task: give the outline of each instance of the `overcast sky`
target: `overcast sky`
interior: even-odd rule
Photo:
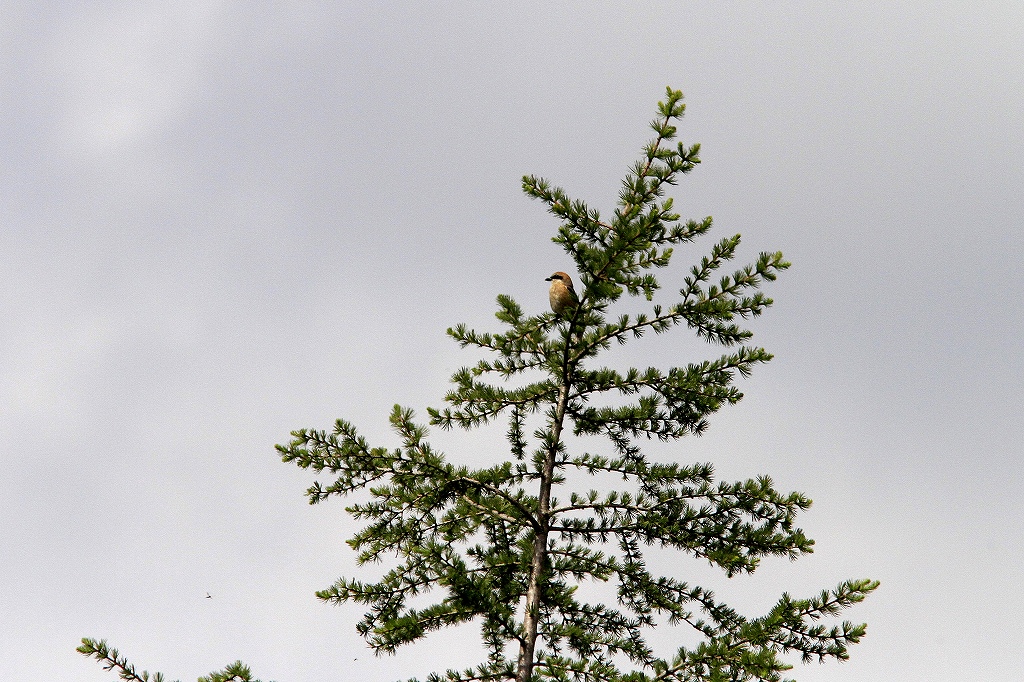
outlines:
[[[494,331],[495,295],[511,294],[531,313],[547,308],[545,277],[572,264],[550,240],[558,223],[519,190],[522,174],[538,173],[610,214],[622,175],[638,155],[666,84],[685,91],[688,107],[679,138],[702,143],[702,164],[676,188],[677,207],[685,217],[715,216],[714,233],[676,256],[661,282],[678,288],[689,264],[721,237],[742,232],[741,262],[780,249],[794,264],[769,290],[777,305],[752,326],[776,359],[740,385],[747,398],[713,418],[708,435],[652,451],[663,460],[712,462],[725,481],[771,474],[780,489],[802,491],[816,501],[800,523],[817,542],[815,554],[795,562],[768,560],[757,574],[726,580],[694,562],[679,563],[680,578],[699,576],[750,617],[764,613],[783,591],[806,597],[849,578],[879,578],[881,589],[843,616],[870,626],[848,663],[797,667],[797,680],[1024,680],[1022,496],[1024,285],[1024,4],[1017,2],[680,2],[493,3],[233,2],[28,2],[0,1],[0,537],[0,679],[21,682],[115,679],[73,650],[82,636],[106,637],[141,667],[190,681],[241,657],[263,681],[393,680],[478,661],[475,629],[438,634],[391,657],[375,659],[353,629],[362,607],[321,605],[312,594],[343,575],[369,577],[343,542],[357,528],[338,502],[310,508],[302,495],[312,479],[273,452],[294,430],[349,419],[375,444],[395,446],[385,418],[395,402],[423,412],[442,403],[452,371],[475,360],[443,334],[455,322]],[[625,358],[664,367],[713,356],[679,329]],[[478,462],[495,434],[437,433],[435,441],[455,461]]]

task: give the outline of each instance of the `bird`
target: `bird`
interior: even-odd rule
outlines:
[[[559,271],[544,280],[552,282],[549,289],[549,300],[552,311],[560,317],[566,310],[576,306],[578,302],[578,298],[575,292],[571,278],[567,273]]]

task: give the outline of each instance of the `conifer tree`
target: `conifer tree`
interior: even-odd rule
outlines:
[[[811,551],[813,542],[793,525],[797,513],[811,505],[803,494],[778,492],[768,477],[715,485],[711,465],[648,462],[638,443],[644,439],[674,440],[704,432],[709,415],[743,397],[732,382],[772,356],[749,342],[751,335],[737,320],[759,316],[773,301],[757,289],[789,265],[780,253],[761,253],[754,263],[712,281],[740,245],[739,235],[723,238],[682,279],[676,303],[643,307],[661,286],[654,272],[669,265],[674,248],[709,232],[711,219],[681,222],[664,190],[699,164],[699,145],[672,144],[683,109],[682,94],[669,88],[652,125],[655,135],[625,179],[611,220],[541,178],[525,176],[522,187],[561,221],[555,240],[573,260],[583,285],[578,304],[562,314],[527,315],[510,296],[497,296],[502,332],[476,332],[461,324],[447,331],[461,346],[484,350],[488,357],[455,373],[445,409],[428,409],[430,425],[471,429],[505,418],[511,459],[479,470],[451,463],[425,441],[426,429],[409,410],[396,405],[390,420],[402,443],[398,448],[371,447],[348,421],[338,420],[332,431],[300,430],[281,452],[284,460],[337,477],[327,485],[316,483],[307,491],[312,504],[370,487],[372,500],[352,504],[347,510],[369,523],[349,541],[363,564],[394,554],[400,562],[375,583],[343,578],[317,596],[330,603],[357,602],[370,608],[358,629],[375,651],[388,654],[440,627],[478,621],[489,658],[475,669],[430,675],[427,680],[595,680],[777,680],[788,667],[779,654],[795,651],[804,659],[848,658],[848,646],[863,637],[866,625],[823,625],[817,621],[863,599],[878,584],[869,580],[848,581],[809,599],[783,598],[763,617],[746,618],[701,587],[676,576],[658,576],[648,570],[643,549],[654,544],[700,557],[731,575],[754,571],[763,556],[797,557]],[[601,351],[682,325],[727,351],[718,358],[674,367],[616,369],[599,364]],[[661,617],[697,630],[705,641],[661,659],[645,641],[645,631]],[[591,580],[615,584],[618,605],[582,603],[575,594],[578,583]],[[573,492],[569,483],[577,473],[623,479],[628,488]],[[569,451],[564,433],[603,437],[604,445],[587,452]],[[641,311],[612,318],[608,310],[625,294],[640,299]],[[432,591],[440,596],[426,609],[410,606],[411,597]],[[528,436],[528,420],[542,414],[541,424]]]
[[[346,509],[366,524],[349,542],[363,565],[394,557],[394,565],[373,583],[344,577],[316,595],[328,603],[356,602],[368,609],[357,629],[376,653],[390,653],[443,627],[477,623],[488,658],[473,669],[428,674],[428,682],[486,680],[604,682],[778,681],[790,667],[786,653],[808,660],[848,659],[848,648],[865,634],[865,624],[821,622],[865,598],[879,583],[854,579],[805,599],[784,594],[766,614],[749,618],[682,575],[659,575],[648,568],[646,550],[653,545],[697,557],[731,575],[754,572],[763,556],[794,559],[812,551],[813,542],[795,525],[796,515],[812,503],[804,494],[779,492],[767,475],[740,482],[715,482],[712,465],[649,461],[640,445],[649,438],[669,442],[704,432],[712,413],[743,398],[733,381],[772,357],[739,322],[759,315],[773,302],[758,289],[788,266],[781,253],[761,253],[753,263],[721,275],[740,243],[739,235],[722,238],[671,286],[679,292],[667,306],[652,303],[661,285],[655,271],[668,267],[674,248],[691,243],[711,230],[711,219],[681,221],[665,191],[699,163],[699,146],[672,142],[685,107],[681,93],[669,88],[651,125],[656,135],[627,174],[611,219],[537,176],[523,178],[525,194],[543,202],[561,222],[554,240],[573,261],[579,276],[578,303],[561,312],[529,315],[508,295],[497,296],[500,332],[477,332],[461,324],[447,331],[460,346],[482,350],[485,358],[456,372],[443,409],[428,409],[429,424],[444,429],[474,429],[503,419],[507,425],[508,459],[482,469],[450,462],[428,444],[426,427],[410,410],[396,405],[389,419],[402,444],[397,447],[372,446],[341,418],[330,430],[302,429],[279,450],[282,460],[330,477],[307,490],[311,504],[363,491]],[[666,333],[683,326],[720,349],[720,356],[667,368],[617,368],[601,365],[600,356],[615,344],[639,343],[647,332]],[[685,628],[699,640],[664,656],[647,643],[653,626]],[[590,580],[614,587],[614,604],[586,603],[577,596],[577,586]],[[613,304],[631,311],[612,315]],[[591,478],[594,489],[579,488]]]

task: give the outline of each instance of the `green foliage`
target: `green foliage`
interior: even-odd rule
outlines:
[[[165,678],[161,673],[154,673],[152,677],[145,671],[136,674],[134,666],[129,663],[126,658],[121,657],[117,649],[108,646],[105,640],[96,640],[89,638],[82,638],[82,644],[75,650],[84,655],[94,657],[101,662],[105,670],[116,670],[120,679],[130,682],[164,682]]]
[[[638,443],[653,438],[668,442],[706,431],[709,416],[743,397],[733,382],[772,356],[749,342],[753,334],[740,323],[761,314],[773,301],[758,290],[789,266],[780,253],[761,253],[754,262],[723,276],[719,271],[735,257],[740,235],[720,239],[682,278],[671,303],[653,303],[662,285],[654,272],[669,266],[674,249],[708,233],[712,219],[681,221],[664,191],[699,163],[699,145],[672,144],[684,106],[680,92],[669,89],[651,126],[656,134],[625,178],[611,219],[537,176],[523,177],[523,190],[561,220],[555,240],[575,263],[581,285],[578,304],[561,317],[548,312],[529,316],[510,296],[498,295],[499,332],[478,332],[459,324],[447,332],[459,345],[483,351],[485,358],[456,372],[443,409],[427,409],[431,426],[472,429],[506,418],[510,459],[480,469],[450,463],[426,441],[426,428],[409,409],[396,405],[389,419],[401,443],[397,448],[372,447],[349,422],[339,419],[331,430],[296,430],[289,445],[277,446],[283,460],[331,477],[307,490],[310,503],[363,492],[346,510],[367,524],[349,541],[360,563],[394,562],[375,583],[343,578],[316,596],[330,603],[357,602],[368,609],[356,628],[377,653],[390,653],[444,626],[477,623],[488,657],[475,668],[429,674],[427,682],[486,680],[612,682],[778,681],[791,666],[782,657],[791,653],[804,661],[848,658],[848,648],[864,637],[866,625],[822,623],[866,597],[879,583],[869,580],[848,581],[805,600],[784,594],[766,615],[750,618],[739,613],[702,586],[649,571],[646,552],[651,545],[696,557],[732,576],[755,571],[764,557],[799,558],[814,546],[794,521],[812,502],[802,494],[779,492],[767,476],[738,482],[714,482],[712,465],[649,462]],[[684,325],[723,352],[719,357],[667,368],[610,368],[597,362],[603,351]],[[654,651],[645,638],[652,627],[666,624],[686,628],[700,640],[666,657]],[[150,682],[102,641],[84,639],[79,651],[98,660],[128,682]],[[576,589],[588,580],[614,587],[615,605],[585,603]],[[239,661],[199,682],[250,681],[250,671]],[[592,478],[623,483],[578,491],[571,487]],[[599,443],[593,450],[570,451],[566,428],[576,437],[571,444]],[[626,293],[633,312],[610,312]]]
[[[682,222],[663,192],[698,164],[699,145],[671,144],[684,109],[681,93],[669,89],[651,126],[656,134],[625,179],[612,220],[539,177],[525,176],[522,188],[562,221],[554,239],[574,261],[583,287],[579,305],[562,319],[548,312],[530,316],[510,296],[497,296],[500,332],[478,332],[459,325],[447,331],[460,346],[481,349],[487,357],[456,372],[444,409],[427,409],[432,426],[469,429],[507,418],[510,460],[479,469],[452,464],[426,442],[426,430],[410,410],[396,405],[389,419],[402,444],[394,449],[370,446],[349,422],[338,420],[332,430],[299,430],[287,446],[277,446],[284,461],[333,477],[308,489],[310,503],[369,489],[370,497],[346,508],[367,525],[349,541],[363,564],[394,556],[398,562],[375,583],[343,578],[317,596],[331,603],[356,602],[368,608],[357,629],[375,651],[388,654],[445,626],[477,622],[489,657],[476,668],[429,675],[427,681],[514,680],[604,681],[777,680],[790,667],[780,656],[793,651],[804,660],[848,657],[848,648],[865,634],[865,625],[824,625],[818,621],[862,600],[878,583],[869,580],[849,581],[808,600],[784,595],[764,617],[743,617],[704,588],[648,571],[643,548],[654,545],[698,556],[730,575],[753,572],[765,556],[796,558],[812,550],[812,543],[793,522],[811,503],[803,494],[777,492],[768,476],[736,483],[714,482],[712,466],[649,462],[637,443],[641,437],[670,441],[705,431],[709,415],[743,398],[733,381],[772,357],[766,350],[748,344],[752,334],[739,321],[760,315],[773,301],[757,290],[789,265],[779,253],[761,253],[755,262],[723,276],[717,273],[735,254],[740,236],[722,238],[683,278],[674,303],[652,304],[661,285],[654,271],[668,266],[675,247],[693,241],[711,229],[712,219]],[[685,324],[705,341],[728,350],[717,358],[664,369],[612,369],[596,362],[601,351]],[[644,634],[661,620],[686,625],[704,639],[663,659],[647,645]],[[554,495],[582,474],[624,479],[628,489],[569,492],[566,502]],[[616,607],[579,601],[576,587],[585,580],[615,584]],[[579,436],[602,436],[608,452],[568,452],[564,428]],[[635,313],[612,316],[609,309],[626,294],[647,304]],[[433,604],[414,607],[413,598],[436,592]]]
[[[121,656],[117,649],[109,646],[105,640],[96,640],[89,638],[83,638],[82,643],[76,650],[83,655],[96,658],[107,671],[116,670],[119,678],[127,682],[166,682],[163,674],[158,672],[151,675],[145,671],[136,674],[134,666]],[[227,665],[223,671],[216,671],[207,676],[200,677],[197,682],[260,682],[251,677],[251,670],[240,661]]]

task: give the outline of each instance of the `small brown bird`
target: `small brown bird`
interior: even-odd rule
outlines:
[[[572,281],[569,275],[564,272],[559,271],[544,280],[551,282],[549,293],[549,300],[551,308],[555,314],[561,316],[563,312],[576,306],[578,302],[578,298],[575,292]]]

